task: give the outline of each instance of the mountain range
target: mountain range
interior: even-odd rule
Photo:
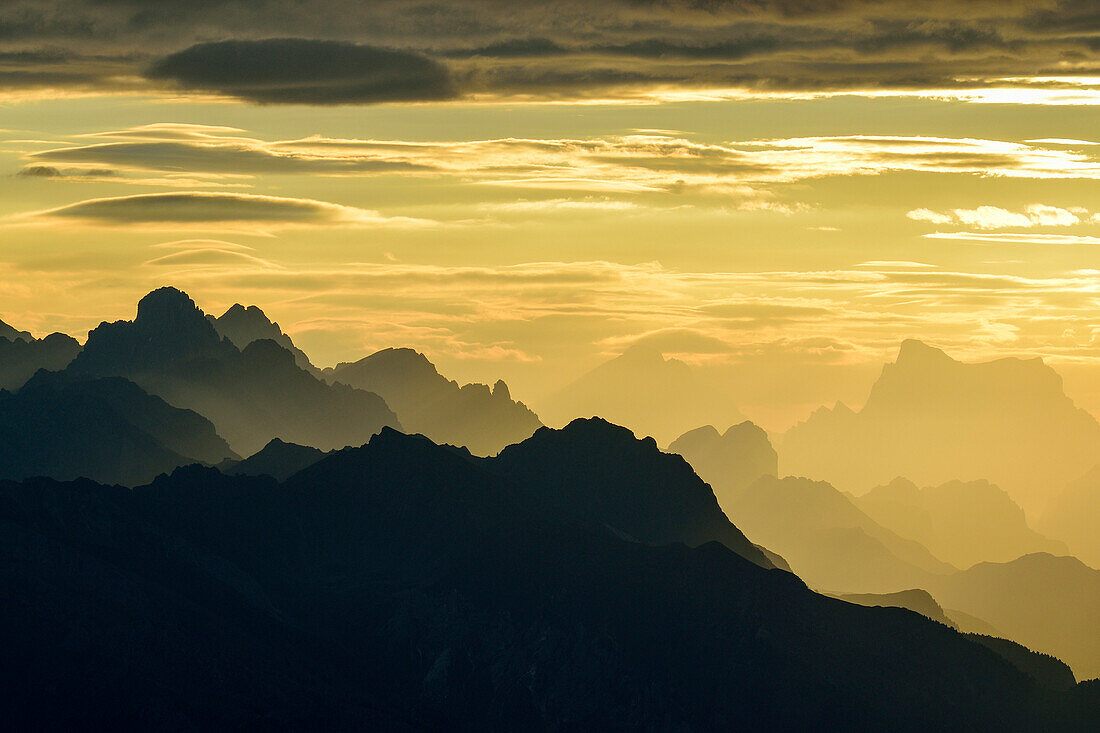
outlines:
[[[227,476],[210,468],[185,467],[135,490],[45,479],[0,483],[0,583],[6,603],[0,676],[8,695],[8,722],[17,727],[118,726],[172,728],[258,727],[486,730],[810,728],[880,729],[1086,730],[1096,725],[1098,687],[1087,684],[1051,686],[1001,652],[905,609],[865,607],[814,594],[790,573],[751,562],[721,543],[656,545],[631,541],[602,519],[634,516],[637,526],[661,526],[663,519],[615,505],[622,491],[597,476],[587,480],[585,502],[560,502],[533,488],[548,456],[580,451],[570,465],[585,467],[585,444],[594,437],[628,463],[657,447],[591,420],[555,434],[543,433],[531,451],[502,453],[506,470],[462,451],[385,429],[364,446],[334,452],[280,484],[270,478]]]
[[[0,321],[0,389],[12,391],[19,389],[40,369],[52,371],[63,369],[72,361],[80,350],[80,344],[70,336],[59,333],[52,333],[41,339],[36,339],[28,332],[20,332]]]
[[[901,475],[921,485],[938,485],[955,479],[966,481],[984,479],[1000,486],[1032,516],[1038,516],[1057,490],[1098,463],[1100,455],[1100,425],[1089,413],[1077,407],[1064,393],[1060,376],[1039,359],[1003,359],[982,363],[962,363],[919,341],[909,340],[902,344],[896,361],[885,366],[862,409],[856,412],[839,403],[834,409],[822,408],[783,435],[779,448],[782,472],[824,480],[858,495]]]

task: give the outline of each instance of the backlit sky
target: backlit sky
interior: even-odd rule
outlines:
[[[414,346],[459,380],[507,378],[515,396],[532,402],[635,343],[645,342],[721,377],[764,426],[780,429],[821,403],[860,403],[877,371],[905,337],[922,338],[963,359],[1042,355],[1062,373],[1076,402],[1100,414],[1100,18],[1094,2],[900,3],[853,0],[634,1],[509,3],[490,1],[341,3],[211,0],[181,5],[153,0],[16,1],[0,5],[0,319],[40,335],[59,329],[83,338],[99,321],[132,317],[139,296],[165,283],[186,289],[208,313],[238,302],[259,304],[322,366],[393,345]]]

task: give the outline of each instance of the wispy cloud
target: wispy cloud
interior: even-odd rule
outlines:
[[[1076,225],[1089,218],[1089,211],[1079,208],[1069,209],[1043,204],[1031,204],[1022,211],[1013,211],[994,206],[980,206],[973,209],[959,208],[943,212],[934,211],[924,208],[915,209],[908,212],[907,217],[914,220],[940,225],[947,224],[957,224],[985,229],[1023,228],[1040,227],[1066,227]]]

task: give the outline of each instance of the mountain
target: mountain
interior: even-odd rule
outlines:
[[[268,319],[262,310],[254,305],[246,307],[238,303],[233,305],[221,317],[206,316],[220,336],[230,340],[239,350],[243,350],[254,341],[265,340],[273,341],[293,355],[295,363],[298,367],[317,376],[320,372],[310,361],[307,355],[294,344],[290,337],[283,333],[279,324]]]
[[[276,437],[326,450],[364,442],[384,425],[399,426],[397,418],[380,396],[342,385],[329,385],[296,366],[292,354],[271,340],[252,341],[242,351],[221,336],[185,292],[166,287],[150,293],[139,302],[136,320],[102,324],[91,332],[83,349],[65,371],[75,377],[124,376],[174,405],[193,410],[208,417],[236,451],[251,455]]]
[[[1025,556],[1008,563],[982,563],[954,575],[938,578],[928,588],[945,608],[956,609],[985,620],[1008,638],[1037,651],[1053,655],[1067,662],[1081,679],[1100,677],[1100,573],[1072,557],[1056,557],[1042,552]]]
[[[920,542],[936,556],[964,569],[981,561],[1006,562],[1027,554],[1042,552],[1065,555],[1066,546],[1037,533],[1028,524],[1022,509],[1000,488],[983,480],[969,482],[953,481],[934,487],[919,488],[910,481],[900,477],[853,500],[856,505],[876,521],[900,535]]]
[[[218,466],[219,470],[229,475],[262,476],[270,476],[281,482],[286,480],[299,471],[315,463],[325,457],[326,453],[312,447],[289,443],[274,437],[263,449],[243,460],[224,463]]]
[[[0,339],[5,339],[9,341],[22,341],[29,342],[35,340],[30,332],[24,331],[20,331],[5,322],[0,321]]]
[[[668,447],[668,452],[681,454],[702,478],[713,486],[719,502],[723,508],[747,487],[763,476],[778,476],[778,456],[771,444],[765,431],[748,421],[729,427],[723,435],[710,425],[695,429],[682,435]]]
[[[1076,407],[1063,391],[1061,377],[1040,359],[1023,360],[1011,358],[982,363],[962,363],[919,341],[904,341],[895,363],[885,366],[864,407],[857,413],[839,404],[833,411],[823,408],[785,434],[779,448],[783,471],[829,481],[858,495],[901,474],[922,485],[936,485],[956,479],[985,479],[1002,487],[1028,512],[1037,516],[1056,488],[1081,475],[1100,460],[1100,426],[1090,414]]]
[[[43,371],[17,393],[0,392],[0,477],[13,479],[44,475],[62,480],[84,477],[103,482],[135,486],[180,466],[198,462],[213,464],[236,456],[207,419],[191,411],[175,408],[129,381],[117,377],[70,383]]]
[[[542,425],[537,416],[521,402],[513,401],[506,384],[499,380],[492,389],[482,384],[468,384],[460,387],[456,381],[445,379],[424,355],[408,348],[388,348],[353,363],[341,363],[335,368],[323,370],[327,381],[341,383],[381,395],[396,412],[406,430],[424,435],[437,442],[463,446],[478,455],[495,455],[504,447],[524,440]]]
[[[1050,535],[1066,542],[1071,552],[1093,568],[1100,569],[1100,534],[1097,524],[1100,519],[1100,464],[1080,478],[1072,482],[1052,501],[1039,521],[1039,527]]]
[[[35,339],[27,332],[18,332],[0,321],[0,388],[12,391],[19,389],[40,369],[53,371],[65,368],[81,349],[79,343],[71,337],[60,333],[53,333],[41,339]]]
[[[956,624],[948,617],[944,610],[928,592],[920,589],[911,589],[890,593],[876,594],[872,593],[864,594],[829,594],[834,597],[844,601],[864,606],[898,607],[907,609],[952,628],[957,628]]]
[[[827,483],[803,478],[764,476],[738,494],[726,494],[725,512],[751,540],[778,553],[788,561],[793,571],[813,588],[838,593],[882,593],[927,586],[932,578],[956,571],[954,567],[941,561],[919,543],[899,536],[864,514],[849,498]]]
[[[756,564],[769,569],[775,565],[724,515],[710,487],[699,478],[681,456],[661,452],[652,438],[639,440],[629,430],[598,418],[574,420],[562,429],[540,428],[529,440],[508,447],[489,463],[492,469],[509,478],[556,509],[580,516],[606,527],[623,537],[648,544],[680,542],[693,546],[716,541]]]
[[[665,359],[661,352],[644,345],[638,345],[628,349],[621,355],[599,366],[545,400],[538,410],[549,424],[564,424],[576,417],[598,416],[629,428],[638,434],[654,436],[661,445],[666,445],[686,431],[700,425],[713,424],[727,425],[744,420],[734,399],[725,393],[720,385],[709,380],[688,364],[675,359]]]
[[[131,491],[84,482],[0,482],[0,597],[5,597],[0,674],[8,700],[4,717],[14,728],[155,727],[160,729],[613,730],[843,729],[848,730],[1087,730],[1099,724],[1100,689],[1082,684],[1067,690],[1045,688],[989,648],[904,609],[861,607],[814,594],[789,573],[761,568],[714,541],[696,548],[635,544],[494,472],[491,463],[386,429],[361,448],[339,450],[280,485],[269,478],[236,477],[192,466]]]

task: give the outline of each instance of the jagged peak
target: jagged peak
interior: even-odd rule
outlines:
[[[942,350],[915,339],[905,339],[900,346],[895,364],[930,363],[940,364],[949,363],[958,363]]]
[[[511,400],[510,390],[504,380],[500,379],[499,378],[492,388],[492,395],[494,398],[506,400]]]

